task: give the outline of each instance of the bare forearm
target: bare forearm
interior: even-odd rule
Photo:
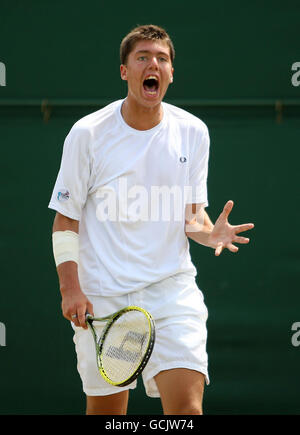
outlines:
[[[78,266],[76,261],[70,261],[63,261],[57,266],[57,270],[59,281],[59,285],[62,298],[62,309],[64,317],[74,322],[75,326],[81,326],[85,328],[87,327],[85,320],[85,316],[87,312],[93,315],[93,307],[81,289],[78,274]],[[53,232],[66,231],[70,231],[78,233],[79,229],[79,222],[57,213],[53,225]]]
[[[186,235],[191,239],[200,244],[208,247],[212,247],[210,241],[210,235],[214,227],[214,226],[207,213],[203,208],[201,213],[196,216],[192,221],[187,222],[186,227]]]
[[[77,264],[72,261],[68,261],[61,264],[57,267],[57,272],[59,280],[59,285],[60,291],[62,296],[72,293],[73,294],[81,291],[78,274]]]

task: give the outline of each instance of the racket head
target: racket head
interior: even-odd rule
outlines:
[[[110,317],[105,326],[98,343],[97,362],[99,371],[104,379],[110,384],[116,386],[126,386],[133,382],[141,373],[149,360],[153,350],[155,339],[155,326],[153,318],[145,309],[135,306],[129,306],[114,314]]]

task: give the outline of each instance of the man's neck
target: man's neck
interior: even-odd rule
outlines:
[[[163,117],[163,109],[161,103],[154,107],[150,108],[140,105],[133,101],[127,96],[122,106],[121,111],[124,121],[131,127],[137,130],[148,130],[154,127],[160,123]]]

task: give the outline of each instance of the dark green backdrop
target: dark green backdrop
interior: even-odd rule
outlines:
[[[6,325],[6,346],[0,346],[0,414],[83,414],[85,403],[76,367],[71,328],[61,315],[58,283],[52,255],[51,228],[54,215],[47,207],[59,166],[64,138],[74,122],[82,116],[126,95],[126,88],[120,79],[118,51],[121,39],[134,25],[152,22],[166,27],[174,41],[176,50],[175,79],[165,101],[177,104],[202,118],[208,125],[211,136],[211,152],[208,185],[211,219],[216,219],[228,198],[235,201],[231,223],[255,222],[256,226],[251,233],[251,243],[236,255],[225,252],[217,259],[211,250],[191,243],[192,256],[198,269],[198,280],[209,310],[208,339],[211,385],[205,390],[204,411],[208,414],[276,414],[300,413],[298,394],[300,385],[299,377],[300,349],[291,344],[291,325],[299,319],[299,232],[298,179],[300,124],[300,88],[291,85],[291,64],[300,60],[298,26],[300,7],[299,1],[217,1],[213,2],[168,0],[155,4],[132,1],[126,4],[89,0],[81,2],[63,0],[41,1],[0,0],[0,61],[6,64],[7,87],[0,87],[1,198],[1,264],[0,321]],[[129,408],[129,414],[153,414],[162,412],[159,400],[146,398],[142,382],[132,395]]]

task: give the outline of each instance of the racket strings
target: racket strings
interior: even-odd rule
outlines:
[[[115,321],[113,322],[106,335],[102,346],[101,359],[101,366],[107,377],[114,382],[122,382],[129,378],[140,366],[148,349],[150,334],[149,322],[146,316],[141,311],[128,311],[122,315]]]

